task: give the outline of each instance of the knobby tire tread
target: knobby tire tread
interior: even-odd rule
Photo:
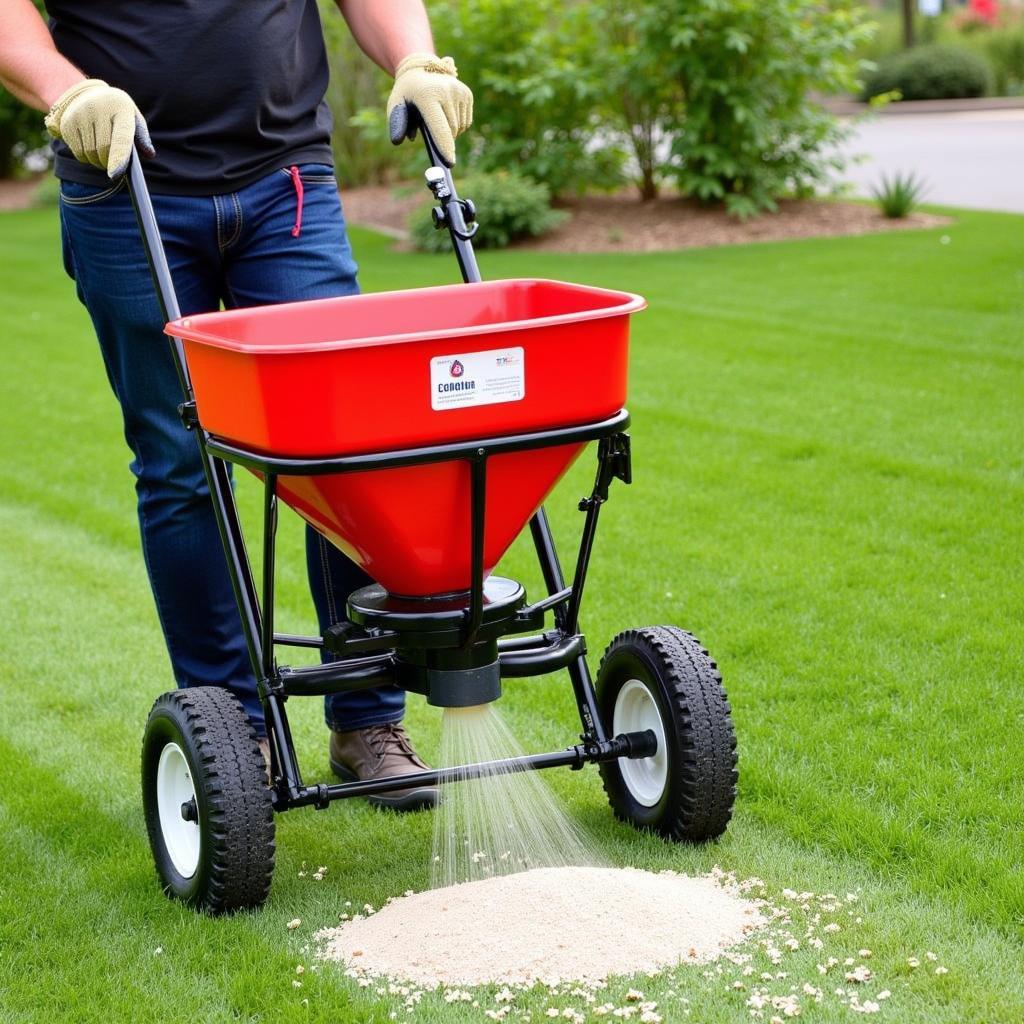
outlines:
[[[692,634],[675,626],[657,626],[627,631],[618,635],[606,649],[602,662],[602,671],[609,658],[624,647],[644,654],[643,661],[655,664],[663,682],[663,694],[669,701],[672,720],[665,725],[674,730],[679,750],[678,785],[674,787],[674,806],[666,808],[662,824],[653,827],[675,841],[706,841],[723,835],[732,816],[738,779],[736,741],[731,719],[731,710],[715,660]],[[611,772],[602,772],[602,783],[617,818],[631,820],[619,801],[620,784]]]
[[[266,783],[266,766],[253,729],[240,703],[228,690],[217,687],[200,687],[165,693],[154,703],[153,712],[164,706],[191,738],[199,758],[193,780],[197,790],[203,788],[208,816],[203,841],[209,841],[209,872],[203,893],[197,894],[196,905],[213,914],[261,906],[269,894],[275,859],[275,833],[271,795]]]

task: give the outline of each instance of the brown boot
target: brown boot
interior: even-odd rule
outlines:
[[[258,737],[258,745],[266,766],[266,778],[268,786],[271,785],[271,763],[270,742],[267,736]]]
[[[427,770],[427,766],[415,753],[401,724],[392,723],[346,732],[331,731],[329,751],[331,767],[335,774],[346,781],[377,779]],[[368,797],[368,802],[375,806],[401,811],[407,811],[435,807],[438,801],[438,790],[433,787],[404,789]]]

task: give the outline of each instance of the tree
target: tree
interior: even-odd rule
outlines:
[[[678,122],[682,116],[682,98],[676,84],[665,73],[661,63],[660,48],[650,48],[646,43],[652,28],[652,4],[609,4],[601,4],[602,41],[595,54],[600,78],[604,86],[603,116],[626,140],[634,162],[641,199],[646,201],[657,198],[662,155],[665,148],[667,126]]]
[[[915,41],[914,34],[914,0],[901,0],[902,19],[903,41],[905,47],[909,49],[913,46]]]
[[[744,216],[775,207],[776,199],[785,194],[808,195],[836,164],[835,145],[844,134],[836,119],[811,99],[811,95],[854,91],[859,65],[853,51],[873,31],[863,7],[854,0],[667,0],[637,0],[627,5],[611,0],[595,0],[596,20],[610,32],[611,62],[622,61],[619,72],[609,72],[607,102],[615,109],[618,125],[629,132],[640,169],[642,194],[650,194],[656,175],[672,176],[683,192],[706,201],[723,201],[731,212]],[[664,154],[659,160],[653,142],[661,137]]]

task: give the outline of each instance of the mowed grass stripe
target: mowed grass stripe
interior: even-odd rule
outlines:
[[[717,863],[782,886],[838,891],[863,886],[864,923],[841,941],[874,949],[874,970],[894,992],[885,1016],[903,1021],[1018,1021],[1024,1014],[1019,973],[1024,927],[1019,844],[1022,786],[1011,755],[1024,715],[1020,690],[1022,581],[1015,569],[1021,506],[1022,295],[1020,218],[964,214],[942,247],[936,232],[632,257],[486,254],[485,273],[562,277],[646,292],[652,307],[635,324],[632,378],[636,480],[607,506],[583,615],[594,658],[617,630],[656,621],[679,622],[704,638],[724,668],[741,738],[741,793],[736,821],[722,844],[698,850],[671,847],[612,822],[594,772],[550,774],[549,782],[611,862],[702,872]],[[127,454],[88,323],[54,260],[52,217],[35,213],[0,217],[0,333],[12,396],[0,411],[3,434],[16,439],[0,490],[0,767],[8,783],[0,794],[8,922],[18,922],[0,960],[0,1019],[99,1019],[184,1017],[200,1020],[385,1020],[391,1005],[307,972],[301,991],[290,984],[313,930],[334,920],[347,898],[357,907],[427,883],[431,819],[395,820],[354,804],[279,818],[279,868],[266,912],[222,922],[198,918],[158,896],[138,803],[138,742],[149,703],[171,680],[139,554]],[[530,750],[564,746],[578,730],[565,678],[510,682],[502,707]],[[355,232],[366,289],[451,281],[450,260],[391,253],[385,240]],[[278,602],[290,629],[309,627],[300,526],[290,515],[284,522]],[[748,1020],[745,995],[697,975],[686,984],[696,1019]],[[293,701],[295,731],[309,779],[328,777],[320,702]],[[590,486],[590,455],[573,469],[550,507],[560,538],[569,549],[580,525],[573,500]],[[437,715],[413,701],[410,727],[429,757],[437,751]],[[934,947],[952,969],[944,978],[907,968],[906,957]],[[527,544],[517,543],[503,568],[538,587]],[[479,1020],[481,1011],[430,1003],[422,1020]],[[792,978],[818,983],[813,950],[793,954]],[[259,494],[243,473],[237,491],[251,522]],[[834,1005],[813,1009],[816,1021],[848,1020],[850,1012]],[[323,884],[298,875],[303,862],[331,867]],[[651,998],[664,999],[664,983],[642,981]],[[99,927],[110,904],[117,937]],[[172,952],[173,963],[150,952],[153,941]],[[292,915],[304,919],[296,934],[283,927]]]

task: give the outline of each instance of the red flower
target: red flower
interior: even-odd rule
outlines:
[[[974,17],[980,20],[991,24],[997,22],[999,11],[999,7],[998,0],[969,0],[969,9]]]

